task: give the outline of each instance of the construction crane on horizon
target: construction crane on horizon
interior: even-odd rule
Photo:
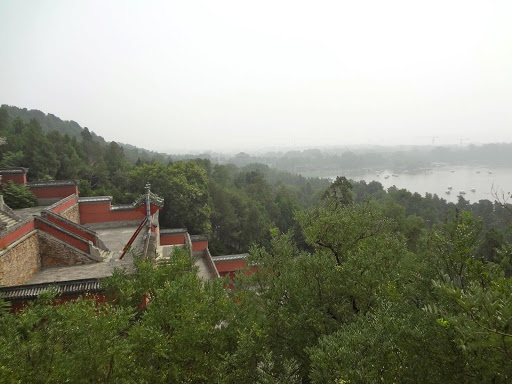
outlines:
[[[428,138],[430,139],[431,137],[432,141],[432,145],[436,144],[435,143],[435,140],[441,137],[437,136],[417,136],[417,138]]]

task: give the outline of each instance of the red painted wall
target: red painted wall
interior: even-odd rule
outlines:
[[[146,207],[145,209],[144,205],[133,210],[127,211],[110,211],[110,215],[109,215],[107,220],[104,221],[120,221],[139,220],[143,220],[146,214]]]
[[[192,242],[192,251],[196,252],[197,251],[204,251],[207,247],[208,249],[208,241],[194,241],[196,242]]]
[[[143,220],[146,214],[146,208],[144,205],[132,210],[114,211],[110,210],[111,206],[111,202],[102,202],[97,204],[93,203],[81,204],[79,206],[80,218],[81,224],[123,221],[130,221]],[[152,204],[150,210],[152,215],[161,208]]]
[[[185,244],[185,234],[160,234],[160,244],[163,245],[174,245]]]
[[[16,184],[26,184],[27,180],[26,178],[26,174],[5,174],[3,175],[2,176],[2,183],[7,183],[10,181],[11,181]]]
[[[215,264],[220,275],[223,277],[229,274],[229,275],[234,274],[234,272],[240,269],[246,268],[247,264],[246,260],[236,260],[238,261],[233,261],[221,262],[215,263]]]
[[[157,211],[162,209],[164,207],[160,207],[151,203],[150,204],[150,211],[151,215],[155,214]],[[144,206],[143,209],[144,207],[144,212],[146,212],[146,208]]]
[[[90,204],[80,204],[79,208],[81,224],[90,223],[97,223],[117,221],[128,221],[143,220],[145,216],[145,208],[140,206],[137,210],[123,211],[110,211],[111,204],[107,201],[106,203]]]
[[[30,190],[36,197],[40,199],[59,198],[63,198],[68,196],[74,194],[78,195],[78,190],[77,186],[54,186],[50,187],[31,187]]]
[[[85,252],[89,253],[89,246],[88,242],[77,239],[55,229],[42,222],[37,222],[37,228],[65,242],[66,243],[71,245]]]
[[[77,198],[75,197],[53,208],[52,211],[53,212],[57,214],[64,211],[72,206],[77,203]]]
[[[80,220],[82,224],[87,223],[91,223],[104,221],[108,218],[110,210],[110,202],[101,202],[103,203],[91,204],[79,204],[79,208]]]
[[[94,236],[88,233],[82,231],[78,228],[74,226],[73,226],[66,222],[55,217],[49,215],[45,218],[48,220],[73,233],[84,238],[89,240],[94,243]]]
[[[35,229],[35,225],[34,221],[31,221],[18,229],[4,237],[0,239],[0,248],[2,248],[17,240],[26,234]]]
[[[222,277],[229,276],[232,281],[234,281],[236,272],[241,269],[247,268],[247,262],[244,260],[238,260],[240,261],[223,262],[215,263],[220,276]],[[244,270],[244,274],[248,276],[252,274],[257,271],[257,267],[252,267],[252,268]]]

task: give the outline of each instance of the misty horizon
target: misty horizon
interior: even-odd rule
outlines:
[[[172,3],[166,2],[111,2],[107,3],[18,1],[1,3],[0,8],[0,31],[6,38],[0,63],[0,103],[51,113],[65,120],[72,120],[110,141],[117,141],[160,152],[175,153],[260,151],[269,148],[313,148],[354,145],[462,145],[512,141],[512,43],[512,4],[506,1],[472,2],[465,1],[418,3],[408,1],[320,2],[261,2],[250,4],[229,1]]]
[[[88,127],[84,126],[73,120],[63,120],[54,114],[36,109],[22,108],[18,106],[8,106],[6,103],[1,105],[30,112],[43,113],[46,117],[51,116],[64,123],[70,123],[77,124],[82,129],[86,128],[108,142],[112,141],[146,150],[172,155],[197,155],[208,154],[232,156],[241,153],[247,153],[251,155],[272,154],[283,154],[290,151],[297,151],[320,150],[324,152],[361,151],[378,151],[409,150],[417,148],[425,150],[441,147],[456,149],[461,149],[488,144],[500,144],[511,143],[507,141],[494,141],[485,140],[477,142],[465,137],[458,138],[452,135],[451,140],[443,140],[443,138],[438,136],[430,137],[417,137],[416,142],[404,143],[387,143],[373,144],[367,143],[312,145],[268,145],[259,147],[235,148],[219,148],[216,150],[209,148],[193,148],[188,150],[182,147],[174,149],[167,149],[159,150],[151,148],[144,148],[136,145],[138,143],[128,143],[118,139],[108,140],[99,133]]]

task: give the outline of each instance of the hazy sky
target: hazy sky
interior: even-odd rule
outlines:
[[[193,150],[250,150],[264,147],[363,144],[430,144],[434,135],[437,143],[481,142],[512,141],[512,1],[431,0],[271,1],[192,1],[46,1],[0,0],[0,103],[41,110],[88,127],[107,140],[115,140],[154,150],[178,152]]]

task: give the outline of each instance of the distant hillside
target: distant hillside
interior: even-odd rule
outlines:
[[[38,110],[29,110],[25,108],[20,108],[3,104],[0,108],[6,110],[10,121],[19,117],[24,121],[29,121],[33,119],[37,120],[41,126],[44,132],[54,131],[74,137],[81,141],[82,137],[81,134],[84,128],[74,121],[65,121],[50,113],[46,114]],[[125,155],[130,162],[135,163],[139,158],[142,160],[157,160],[163,162],[168,161],[169,155],[143,149],[132,145],[117,142],[124,150]],[[92,131],[90,131],[94,139],[102,145],[108,144],[103,137],[97,135]]]
[[[58,117],[50,113],[46,114],[44,112],[37,110],[29,110],[25,108],[19,108],[15,106],[4,105],[0,108],[7,110],[9,117],[9,119],[12,120],[18,117],[25,121],[28,121],[35,118],[40,124],[44,132],[47,132],[55,130],[62,134],[67,134],[72,137],[82,140],[81,133],[83,129],[79,124],[74,121],[63,121]],[[104,139],[91,132],[94,138],[99,141],[105,143]]]

